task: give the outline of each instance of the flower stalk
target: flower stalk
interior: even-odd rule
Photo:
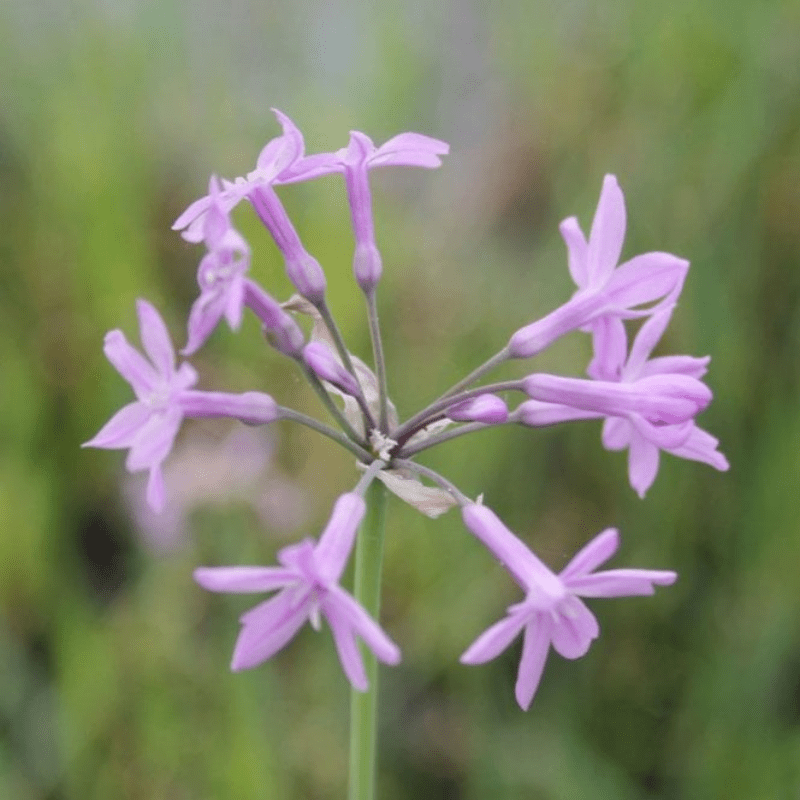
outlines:
[[[347,800],[372,800],[375,796],[375,784],[377,741],[378,675],[377,660],[371,652],[364,650],[364,664],[369,686],[364,693],[351,687],[349,787]],[[379,618],[381,579],[387,496],[385,486],[380,481],[373,481],[366,492],[367,511],[358,536],[356,547],[353,597],[375,619]]]

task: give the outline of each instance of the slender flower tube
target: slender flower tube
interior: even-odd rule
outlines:
[[[328,524],[316,544],[311,539],[283,548],[278,555],[279,567],[236,567],[198,568],[194,574],[195,580],[206,589],[217,592],[249,593],[279,590],[276,595],[243,614],[240,619],[242,626],[234,651],[231,668],[235,671],[251,668],[269,659],[289,642],[307,620],[316,631],[320,629],[321,617],[325,617],[331,630],[342,667],[352,686],[363,693],[369,687],[362,657],[357,645],[356,636],[360,637],[380,661],[390,664],[400,663],[400,651],[380,627],[339,583],[352,549],[358,528],[367,510],[364,501],[357,493],[346,493],[337,500]]]
[[[358,382],[341,364],[332,350],[322,341],[308,343],[303,349],[303,359],[310,369],[322,380],[329,382],[346,394],[353,396],[360,396],[361,392]]]
[[[677,424],[691,419],[708,405],[713,394],[699,379],[683,374],[662,374],[646,376],[627,382],[620,382],[580,379],[538,373],[527,376],[522,383],[525,392],[534,400],[568,406],[585,411],[595,412],[608,416],[625,416],[636,413],[652,424]]]
[[[447,408],[444,414],[448,419],[458,422],[479,422],[487,424],[497,424],[506,422],[508,418],[508,410],[505,402],[496,395],[485,393],[455,404]]]
[[[234,417],[250,424],[265,424],[277,418],[278,408],[270,396],[257,392],[249,392],[242,395],[196,391],[191,388],[197,381],[197,373],[185,362],[176,370],[174,350],[164,322],[153,306],[141,298],[137,303],[141,339],[147,358],[130,345],[121,331],[113,330],[106,335],[104,349],[107,358],[133,389],[137,399],[117,412],[95,436],[82,446],[109,449],[129,449],[125,468],[132,472],[148,469],[147,501],[154,510],[162,511],[166,500],[161,466],[171,450],[184,417]]]
[[[382,272],[382,262],[375,240],[368,172],[371,168],[387,166],[412,166],[435,168],[441,165],[440,155],[449,153],[449,144],[421,134],[408,132],[397,135],[378,148],[369,137],[358,131],[351,131],[349,146],[338,151],[335,156],[343,168],[351,214],[355,240],[355,249],[353,265],[356,280],[366,295],[371,294],[378,282]]]
[[[670,585],[678,578],[674,571],[623,569],[595,572],[596,568],[613,555],[620,543],[616,529],[606,529],[579,551],[559,575],[554,573],[485,506],[470,504],[462,507],[462,517],[467,528],[495,554],[526,594],[524,600],[508,608],[508,615],[481,634],[460,658],[463,664],[480,664],[493,659],[506,649],[519,633],[524,633],[522,653],[515,690],[516,700],[524,711],[529,708],[538,687],[550,645],[564,658],[575,659],[585,655],[591,643],[599,634],[599,623],[580,597],[615,597],[653,594],[655,585]]]
[[[623,318],[645,316],[666,304],[674,304],[681,290],[689,265],[688,261],[668,253],[654,252],[639,255],[617,267],[626,228],[626,215],[623,194],[614,176],[606,174],[588,243],[574,216],[561,222],[560,230],[567,246],[569,271],[579,289],[569,301],[540,320],[525,326],[512,335],[508,347],[510,358],[526,358],[538,354],[561,336],[575,329],[587,327],[592,331],[596,322],[608,316]],[[659,300],[655,307],[639,308]]]

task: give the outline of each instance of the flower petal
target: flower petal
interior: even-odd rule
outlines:
[[[628,467],[630,483],[641,499],[655,480],[659,465],[659,449],[655,445],[648,441],[637,432],[633,432],[630,441]]]
[[[140,429],[131,447],[126,460],[126,467],[128,471],[133,472],[160,464],[170,452],[184,415],[178,407],[171,406],[164,411],[153,412],[144,425]]]
[[[626,227],[626,215],[624,197],[615,176],[607,174],[604,178],[602,189],[590,232],[587,255],[587,272],[588,284],[599,288],[608,278],[618,263],[622,248]]]
[[[357,493],[345,493],[336,500],[329,520],[314,550],[314,558],[319,575],[327,582],[338,582],[350,556],[357,531],[366,511],[366,503]]]
[[[150,468],[146,492],[146,499],[151,509],[157,513],[161,513],[165,507],[166,501],[166,491],[160,462],[153,464]]]
[[[401,654],[399,649],[378,624],[354,598],[338,586],[329,587],[328,592],[322,603],[323,609],[327,615],[334,613],[347,623],[364,641],[380,661],[389,664],[396,664],[400,662]]]
[[[509,646],[530,620],[530,616],[519,613],[512,613],[492,625],[477,638],[460,657],[460,663],[474,665],[484,663],[495,658]]]
[[[104,342],[104,353],[109,361],[126,381],[130,384],[134,392],[139,399],[144,399],[159,383],[159,376],[151,364],[134,348],[127,341],[123,333],[119,330],[112,330],[106,334]]]
[[[622,417],[609,417],[604,423],[602,431],[602,443],[604,448],[611,451],[623,450],[629,446],[633,429],[629,419]]]
[[[571,216],[560,223],[559,229],[567,248],[568,268],[574,283],[581,289],[587,288],[589,284],[587,270],[588,244],[576,218]]]
[[[705,463],[721,471],[729,470],[729,464],[725,456],[717,450],[718,440],[706,431],[694,426],[689,435],[680,446],[668,448],[669,452],[676,456]]]
[[[644,596],[654,594],[654,585],[671,585],[677,578],[677,573],[670,571],[634,569],[619,569],[599,572],[589,575],[585,574],[569,579],[569,589],[576,595],[584,597],[601,597]]]
[[[596,536],[581,549],[570,561],[562,571],[559,576],[569,589],[576,577],[587,575],[614,555],[619,545],[619,537],[618,530],[613,528],[607,528]]]
[[[141,429],[145,424],[152,412],[147,406],[139,402],[132,402],[121,409],[110,419],[92,439],[81,445],[83,447],[93,447],[107,449],[116,449],[130,447]]]
[[[557,610],[557,619],[551,623],[551,639],[554,649],[563,657],[571,660],[581,657],[586,654],[592,642],[599,634],[599,626],[596,619],[592,613],[581,600],[574,596],[570,596],[567,600],[560,604]]]
[[[363,692],[367,690],[369,685],[362,657],[356,642],[353,630],[335,611],[329,609],[326,615],[334,640],[341,665],[346,676],[353,687],[357,690]]]
[[[634,339],[624,372],[625,379],[630,380],[638,378],[653,349],[659,342],[670,320],[675,306],[670,304],[663,309],[656,312],[645,321]]]
[[[231,665],[232,671],[238,671],[256,666],[271,657],[288,643],[308,619],[310,604],[308,598],[304,602],[294,603],[291,591],[284,591],[253,608],[242,617],[244,623],[236,643]]]
[[[538,687],[543,671],[550,645],[550,636],[551,622],[549,618],[543,615],[535,620],[528,623],[525,628],[522,652],[515,689],[515,696],[522,710],[528,710]]]
[[[139,322],[141,341],[148,356],[162,377],[168,379],[175,371],[175,355],[169,334],[163,320],[156,310],[149,302],[140,298],[137,302],[137,311]]]
[[[427,168],[435,168],[441,166],[441,160],[438,156],[448,154],[450,149],[447,143],[422,134],[411,132],[405,132],[390,139],[368,156],[369,167],[397,166],[413,166]]]
[[[662,298],[668,298],[667,302],[673,305],[682,286],[689,267],[689,262],[671,254],[662,252],[649,252],[635,257],[617,268],[611,276],[602,292],[610,309],[619,312],[624,312],[644,304],[651,303]]]

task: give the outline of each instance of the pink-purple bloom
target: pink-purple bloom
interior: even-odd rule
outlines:
[[[595,332],[595,356],[588,370],[596,381],[582,381],[551,376],[529,376],[525,385],[532,399],[520,405],[513,413],[512,420],[530,426],[544,426],[568,421],[606,417],[602,435],[604,447],[609,450],[629,450],[628,470],[630,485],[642,498],[655,480],[662,450],[679,457],[702,462],[722,471],[729,467],[726,457],[717,450],[718,440],[695,424],[694,417],[711,400],[711,392],[700,381],[707,369],[709,357],[669,356],[650,358],[650,354],[665,330],[673,310],[671,306],[658,311],[641,326],[628,355],[626,330],[622,320],[609,317],[601,321]],[[655,391],[648,397],[640,392],[649,388]],[[679,410],[691,411],[694,405],[695,411],[684,416]],[[616,398],[612,389],[615,384],[620,394]]]
[[[440,156],[449,153],[449,144],[421,134],[410,132],[399,134],[377,148],[367,134],[352,130],[349,145],[334,155],[343,168],[351,214],[355,240],[355,249],[353,265],[356,279],[363,291],[368,294],[373,291],[380,278],[382,270],[381,258],[375,242],[371,196],[367,171],[375,167],[394,166],[411,166],[435,168],[441,165]]]
[[[357,493],[348,493],[339,497],[326,527],[316,544],[310,539],[283,548],[278,555],[279,567],[234,567],[198,568],[194,574],[196,581],[206,589],[217,592],[246,593],[278,591],[276,595],[251,609],[239,617],[242,626],[234,651],[231,668],[236,671],[251,668],[267,660],[286,645],[308,620],[316,631],[320,629],[322,616],[326,619],[331,630],[342,667],[352,686],[361,691],[368,689],[368,681],[356,638],[360,637],[380,661],[390,664],[400,663],[400,651],[381,628],[339,583],[352,549],[356,534],[365,512],[365,503]]]
[[[95,436],[83,446],[111,449],[129,449],[125,467],[131,472],[149,470],[147,501],[157,511],[162,509],[166,500],[161,466],[171,450],[184,417],[234,417],[250,424],[265,424],[277,418],[278,408],[271,396],[258,392],[248,392],[240,395],[218,392],[205,392],[192,390],[198,379],[196,371],[186,362],[176,369],[175,352],[164,322],[154,307],[145,300],[138,299],[137,308],[141,339],[147,358],[130,345],[121,330],[112,330],[105,336],[104,353],[110,362],[132,387],[137,399],[117,412]]]
[[[192,203],[178,218],[173,225],[174,230],[184,230],[183,237],[189,241],[198,242],[204,238],[204,219],[214,203],[227,212],[243,199],[247,198],[269,231],[284,257],[288,277],[303,296],[315,302],[323,300],[326,284],[325,276],[319,263],[304,248],[295,229],[274,189],[274,185],[296,182],[340,171],[341,167],[331,154],[305,157],[303,135],[290,119],[280,111],[273,109],[283,129],[283,133],[269,142],[261,151],[255,169],[243,177],[239,177],[233,182],[223,180],[223,191],[217,195],[210,194]]]
[[[495,658],[508,647],[518,634],[523,633],[523,645],[515,691],[516,700],[525,711],[529,708],[538,687],[550,645],[564,658],[575,659],[583,656],[599,633],[599,626],[595,617],[580,598],[649,595],[654,593],[654,585],[671,585],[678,578],[674,571],[619,569],[596,572],[597,568],[614,554],[620,541],[616,529],[606,529],[584,546],[557,576],[485,506],[471,504],[463,507],[462,516],[468,529],[491,550],[525,592],[525,599],[509,607],[507,616],[483,632],[460,658],[464,664],[480,664]]]
[[[508,345],[511,358],[526,358],[537,354],[563,335],[575,329],[587,327],[592,331],[596,322],[608,316],[626,318],[645,316],[665,304],[673,304],[680,292],[689,266],[687,261],[669,253],[651,252],[637,256],[617,267],[622,248],[626,225],[624,197],[614,175],[606,174],[588,242],[575,217],[570,217],[561,223],[560,230],[567,247],[569,272],[579,288],[569,301],[543,318],[520,329],[511,338]],[[656,301],[661,301],[654,306],[640,308]]]

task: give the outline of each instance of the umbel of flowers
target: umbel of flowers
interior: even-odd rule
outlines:
[[[274,593],[242,616],[231,668],[237,670],[255,667],[284,647],[307,621],[318,631],[325,619],[346,677],[357,692],[370,687],[359,640],[384,664],[398,664],[401,651],[361,602],[339,584],[368,509],[364,497],[375,480],[431,518],[458,504],[465,527],[501,562],[523,591],[519,600],[460,655],[464,664],[478,664],[497,657],[522,633],[522,651],[516,686],[516,701],[526,710],[534,698],[550,647],[568,660],[584,656],[600,628],[585,599],[645,595],[676,580],[675,572],[643,569],[599,569],[619,547],[618,531],[608,528],[589,541],[557,575],[482,502],[470,500],[448,480],[414,459],[446,440],[498,425],[541,427],[577,420],[601,420],[604,448],[628,451],[629,483],[642,498],[657,476],[661,451],[727,470],[717,440],[694,422],[713,396],[702,380],[709,358],[652,355],[674,311],[689,266],[687,261],[665,252],[648,252],[619,264],[626,224],[625,200],[615,177],[606,175],[588,238],[573,216],[560,224],[575,294],[546,316],[516,329],[503,349],[416,414],[401,422],[389,397],[376,299],[383,266],[374,231],[369,176],[371,169],[396,166],[436,168],[448,150],[447,143],[416,133],[402,133],[378,147],[363,133],[353,131],[347,146],[335,152],[306,155],[302,134],[287,116],[275,111],[283,132],[263,148],[252,171],[232,181],[211,177],[208,194],[190,205],[174,224],[186,240],[206,246],[198,271],[199,294],[189,314],[184,356],[195,354],[222,319],[237,331],[246,309],[259,317],[267,343],[295,363],[326,407],[331,421],[323,422],[282,406],[261,390],[236,394],[195,389],[199,377],[186,361],[178,366],[171,339],[157,310],[143,299],[137,305],[143,354],[117,329],[106,334],[105,356],[132,387],[136,399],[116,413],[86,446],[128,449],[127,470],[149,472],[147,500],[157,510],[166,502],[161,469],[185,417],[231,417],[253,426],[284,420],[305,425],[338,442],[356,457],[360,475],[353,489],[339,496],[319,540],[307,539],[280,550],[277,566],[210,566],[196,569],[195,580],[211,592]],[[326,276],[318,261],[306,250],[279,197],[280,186],[332,174],[343,176],[354,232],[353,271],[365,301],[373,348],[373,369],[348,351],[326,300]],[[231,224],[230,211],[244,199],[250,203],[284,257],[286,272],[298,294],[278,302],[250,274],[250,246]],[[530,372],[517,379],[487,384],[483,378],[504,361],[526,362],[561,337],[578,330],[592,337],[593,357],[583,378]],[[637,335],[629,344],[625,320],[641,320]],[[299,326],[297,316],[311,317],[310,337]],[[510,411],[507,404],[514,396],[522,399]]]

